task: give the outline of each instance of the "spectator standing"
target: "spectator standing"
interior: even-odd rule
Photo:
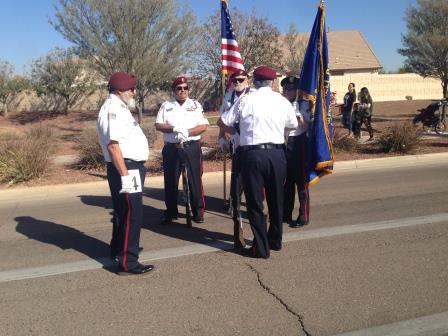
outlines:
[[[348,91],[345,95],[343,99],[343,111],[342,118],[344,127],[346,127],[349,131],[349,136],[351,136],[353,131],[352,127],[353,123],[353,110],[354,104],[356,101],[356,95],[355,84],[351,82],[348,86]]]
[[[355,138],[360,138],[361,127],[363,123],[368,130],[369,136],[368,141],[372,141],[374,134],[373,129],[371,124],[371,120],[373,112],[373,101],[371,96],[367,88],[363,87],[360,92],[359,97],[359,103],[356,114],[356,129]]]

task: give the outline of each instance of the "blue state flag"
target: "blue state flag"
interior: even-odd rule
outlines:
[[[307,181],[309,185],[313,185],[323,176],[332,173],[334,161],[333,147],[331,142],[332,124],[331,117],[329,112],[330,100],[331,96],[329,82],[328,57],[328,48],[325,23],[325,7],[322,0],[318,10],[308,44],[301,71],[299,88],[304,95],[304,97],[309,103],[309,108],[313,116],[313,123],[309,125],[307,144],[307,164],[308,172]]]

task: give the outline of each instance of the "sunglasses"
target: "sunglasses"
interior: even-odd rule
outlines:
[[[188,86],[177,86],[176,89],[178,91],[187,91],[189,90]]]
[[[232,83],[236,84],[237,83],[242,83],[247,79],[245,78],[233,78],[232,81]]]

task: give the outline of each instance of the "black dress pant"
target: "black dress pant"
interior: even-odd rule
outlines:
[[[266,258],[270,257],[270,249],[280,250],[282,246],[282,227],[283,205],[283,188],[286,175],[286,162],[284,148],[275,148],[273,149],[258,149],[242,150],[241,155],[243,187],[247,204],[248,215],[254,237],[253,246],[255,250],[255,255],[259,257]],[[267,230],[267,225],[263,210],[263,204],[265,193],[267,202],[270,222],[269,230]]]
[[[299,208],[299,219],[302,221],[309,222],[309,193],[307,181],[307,156],[306,133],[302,133],[301,135],[289,137],[286,149],[287,173],[284,191],[284,211],[283,218],[288,220],[292,218],[292,213],[294,208],[295,198],[295,189],[297,189],[300,207]]]
[[[140,234],[143,216],[142,201],[142,192],[134,193],[118,193],[121,189],[121,179],[120,175],[115,167],[112,163],[107,163],[107,176],[113,204],[113,226],[112,239],[110,244],[112,257],[118,257],[119,263],[123,270],[126,271],[138,266],[139,246]],[[144,162],[139,162],[125,159],[125,163],[128,170],[138,169],[140,174],[142,188],[143,188],[145,177],[145,171]]]
[[[178,216],[178,186],[181,173],[181,159],[185,161],[188,178],[190,194],[190,203],[193,216],[203,216],[205,205],[202,181],[202,175],[203,171],[202,162],[202,155],[199,141],[191,141],[184,143],[184,148],[178,148],[177,144],[166,143],[162,151],[164,175],[165,203],[166,207],[165,216],[166,219],[171,219]]]

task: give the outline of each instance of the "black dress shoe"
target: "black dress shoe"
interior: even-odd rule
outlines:
[[[204,217],[202,216],[193,216],[192,219],[195,223],[203,223],[204,221]]]
[[[260,258],[267,259],[269,258],[269,254],[268,256],[260,256],[257,252],[254,246],[253,246],[249,248],[242,248],[240,251],[241,255],[252,258]]]
[[[299,228],[305,226],[309,224],[309,222],[302,219],[297,219],[297,221],[292,222],[290,225],[291,228]]]
[[[147,273],[153,270],[155,266],[151,265],[146,265],[140,264],[136,267],[126,271],[122,270],[118,272],[118,275],[139,275]]]
[[[282,247],[280,244],[280,246],[276,244],[273,244],[269,243],[269,246],[270,250],[279,251],[283,248]]]

